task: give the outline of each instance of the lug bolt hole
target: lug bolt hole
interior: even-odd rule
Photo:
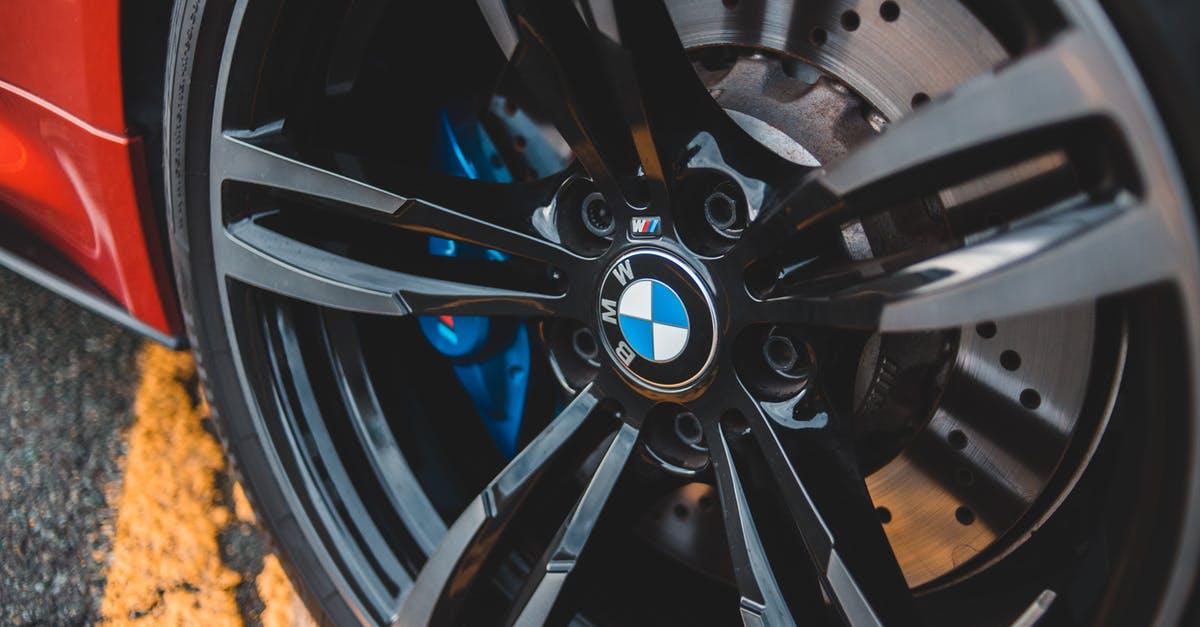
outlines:
[[[737,219],[736,201],[726,194],[718,191],[707,197],[704,204],[706,218],[711,226],[719,231],[723,231],[734,225]]]
[[[791,408],[802,401],[802,394],[815,376],[817,368],[816,357],[811,346],[799,331],[788,327],[761,325],[747,330],[736,341],[734,349],[734,365],[749,391],[757,398],[773,402],[790,401],[786,408],[781,404],[779,412],[790,412]],[[811,415],[802,418],[806,421]]]
[[[705,448],[701,444],[703,440],[703,429],[697,417],[693,414],[689,412],[684,412],[676,415],[674,421],[674,428],[676,436],[684,443],[694,448],[701,449]]]
[[[707,467],[709,463],[708,447],[703,426],[696,415],[682,406],[671,404],[662,404],[650,411],[645,420],[644,430],[645,434],[644,449],[649,455],[650,460],[657,463],[661,468],[671,474],[682,476],[691,476]]]
[[[739,199],[740,195],[735,185],[728,181],[724,181],[717,185],[703,200],[703,214],[708,225],[722,240],[733,240],[740,237],[746,221],[745,212]]]
[[[720,255],[726,253],[743,234],[748,225],[751,212],[745,193],[738,181],[728,175],[710,170],[698,169],[693,172],[685,173],[676,184],[678,202],[672,199],[673,207],[671,220],[683,243],[692,250],[704,255]]]
[[[615,218],[603,196],[598,192],[592,192],[583,199],[581,210],[584,223],[588,231],[598,237],[606,237],[612,234],[615,229]]]
[[[594,363],[598,360],[599,354],[599,347],[595,337],[591,330],[583,327],[574,330],[571,337],[572,347],[579,358],[590,363]]]
[[[763,347],[763,354],[769,366],[778,373],[788,375],[796,366],[800,356],[795,346],[789,338],[779,335],[771,335],[765,341]]]

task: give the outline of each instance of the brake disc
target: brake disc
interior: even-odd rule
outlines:
[[[941,396],[915,421],[922,426],[904,446],[870,473],[867,484],[908,584],[933,588],[971,575],[1017,547],[1056,507],[1088,460],[1108,415],[1079,427],[1090,380],[1114,388],[1115,365],[1094,366],[1098,328],[1095,303],[962,328],[947,350],[946,368],[929,375]],[[783,157],[802,163],[830,163],[886,128],[887,124],[967,79],[1003,62],[1006,53],[969,11],[953,0],[881,5],[859,14],[859,2],[831,1],[824,13],[783,0],[742,1],[735,12],[714,1],[675,0],[668,4],[683,43],[703,60],[696,67],[716,100],[746,129]],[[888,404],[914,384],[907,375],[917,350],[938,350],[939,338],[918,342],[872,337],[859,362],[855,386],[856,413],[885,412]],[[1061,156],[1050,154],[944,191],[927,201],[927,211],[951,225],[979,198],[1013,180],[1071,176]],[[854,222],[843,227],[846,252],[851,258],[870,259],[879,247],[905,246],[903,229],[894,224],[864,225]],[[664,501],[664,509],[691,503],[682,493]],[[1106,329],[1105,343],[1120,343],[1120,334]],[[1083,452],[1068,457],[1069,447]]]

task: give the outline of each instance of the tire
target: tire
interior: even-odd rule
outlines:
[[[219,436],[295,587],[319,624],[454,624],[508,621],[601,624],[845,621],[851,624],[1010,624],[1021,615],[1054,625],[1175,623],[1195,611],[1195,571],[1200,549],[1200,434],[1196,404],[1200,293],[1193,209],[1200,128],[1170,97],[1173,80],[1196,73],[1165,3],[1069,1],[1075,13],[937,0],[922,27],[980,44],[927,83],[906,84],[841,42],[918,26],[922,2],[840,11],[796,41],[769,38],[771,25],[706,32],[713,11],[746,11],[736,3],[630,3],[601,37],[622,33],[627,47],[576,48],[592,34],[551,3],[516,3],[544,49],[519,39],[506,15],[464,16],[450,5],[405,9],[382,0],[304,6],[277,0],[177,0],[172,16],[164,99],[164,183],[172,255],[187,332]],[[1011,183],[1032,210],[999,218],[1019,236],[1058,206],[1081,218],[1162,192],[1177,230],[1151,247],[1113,247],[1110,258],[1174,256],[1149,278],[1099,258],[1094,263],[1121,284],[1025,307],[1021,291],[976,298],[997,310],[974,318],[849,299],[833,314],[761,324],[756,307],[781,288],[759,276],[766,253],[734,269],[741,246],[810,245],[819,271],[787,270],[798,285],[833,285],[849,264],[977,245],[965,233],[1004,237],[972,216],[993,218]],[[898,118],[972,97],[969,79],[1004,60],[1050,48],[1069,25],[1095,35],[1116,108],[986,143],[1007,168],[1051,151],[1066,161],[964,201],[946,193],[999,167],[977,146],[910,166],[921,182],[903,207],[865,198],[885,184],[806,184],[798,202],[875,208],[788,240],[792,213],[768,204],[817,163],[844,174],[859,150],[919,126]],[[645,129],[676,122],[641,110],[642,96],[700,111],[680,118],[709,134],[659,187],[644,144],[625,143],[609,114],[644,115]],[[662,360],[666,339],[642,350],[615,318],[628,293],[620,268],[669,291],[682,311],[684,334],[679,348]],[[995,421],[1059,410],[1064,432],[1031,446],[940,410],[985,370],[1013,391],[972,406]],[[904,539],[904,502],[883,488],[908,468],[942,468],[952,489],[930,479],[916,500],[945,509],[937,528],[971,550],[942,559],[920,555],[929,542]],[[748,68],[804,83],[833,127],[789,123],[733,77]],[[648,50],[674,63],[673,50],[637,33],[672,21],[702,82],[629,78],[621,64]],[[376,81],[398,62],[380,42],[384,28],[398,29],[394,41],[460,42],[471,63],[408,57],[407,91]],[[548,218],[489,223],[469,204],[486,195],[490,202],[529,202]],[[476,84],[488,84],[481,149],[453,118]],[[489,324],[470,353],[437,342],[438,315],[452,332],[469,317]],[[555,63],[585,60],[598,75],[634,81],[615,97]],[[461,249],[425,255],[443,234],[491,250],[501,272]],[[426,173],[426,157],[389,157],[383,137],[411,139],[440,165]],[[500,363],[517,383],[483,393],[468,380]],[[663,197],[708,213],[645,215]],[[1006,480],[1034,493],[993,504]],[[363,102],[363,92],[395,98],[396,111]],[[397,233],[396,260],[371,249]],[[453,188],[445,174],[493,181]],[[914,292],[873,282],[898,302]],[[423,115],[451,130],[422,132]],[[717,100],[689,101],[699,84]],[[603,511],[611,493],[633,500]],[[493,156],[463,167],[473,149]],[[444,140],[461,156],[446,165]]]
[[[201,185],[186,185],[186,179],[204,172],[188,173],[185,165],[201,151],[188,146],[189,111],[211,108],[212,86],[193,82],[222,44],[223,29],[234,3],[225,1],[183,0],[175,4],[168,50],[164,129],[167,138],[164,148],[172,253],[184,319],[202,385],[220,439],[229,457],[230,465],[279,554],[283,566],[315,620],[322,625],[350,625],[360,621],[337,590],[346,585],[333,577],[332,557],[319,551],[320,544],[304,533],[289,486],[271,460],[271,452],[257,436],[245,399],[235,391],[239,389],[223,318],[213,297],[217,290],[211,242],[206,223],[207,211],[188,208],[208,206],[207,190]]]

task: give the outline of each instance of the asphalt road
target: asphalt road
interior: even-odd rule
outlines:
[[[190,356],[160,348],[0,268],[0,625],[43,624],[145,623],[298,625],[308,621],[238,488],[230,477],[198,399]]]
[[[123,430],[129,426],[136,373],[135,357],[142,340],[5,270],[0,270],[0,523],[0,624],[93,622],[97,617],[104,584],[103,557],[111,548],[112,513],[104,491],[119,480]]]

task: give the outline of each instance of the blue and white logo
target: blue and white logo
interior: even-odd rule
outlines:
[[[686,348],[689,336],[689,320],[685,306],[678,294],[664,283],[655,279],[646,278],[630,282],[621,294],[617,307],[620,330],[630,347],[644,359],[658,363],[668,362],[679,356]]]
[[[651,248],[636,248],[618,257],[602,277],[596,305],[601,338],[617,369],[641,385],[657,392],[670,393],[687,389],[708,371],[716,354],[716,312],[706,285],[692,268],[667,251]]]

